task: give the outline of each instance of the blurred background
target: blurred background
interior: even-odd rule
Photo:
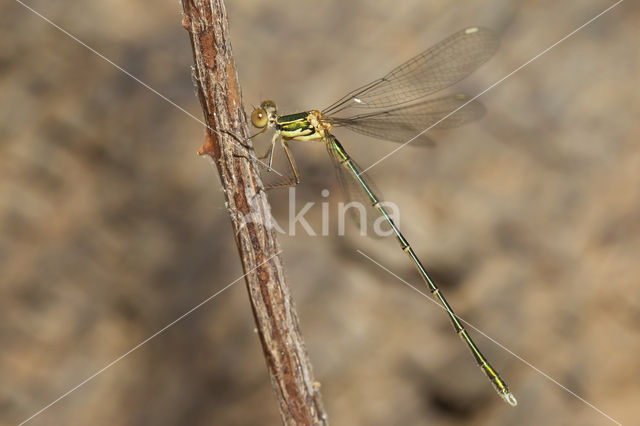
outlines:
[[[309,236],[303,227],[280,236],[286,272],[330,422],[335,425],[605,425],[614,423],[594,407],[626,425],[640,419],[640,290],[638,285],[640,240],[640,102],[638,98],[640,4],[627,0],[481,97],[488,110],[483,120],[432,137],[438,144],[433,148],[405,147],[369,171],[386,197],[401,207],[401,227],[460,316],[519,356],[521,360],[475,331],[471,334],[519,399],[517,409],[502,403],[453,331],[443,311],[356,251],[360,250],[418,288],[424,286],[393,239],[366,239],[353,226],[340,238],[332,221],[330,236]],[[0,424],[18,424],[242,274],[217,175],[209,161],[194,155],[204,136],[202,125],[148,90],[13,0],[0,4]],[[348,91],[374,79],[462,27],[481,25],[495,30],[503,41],[496,56],[453,90],[476,95],[614,3],[603,0],[378,1],[227,2],[234,53],[247,109],[264,98],[276,99],[282,113],[325,107]],[[242,280],[30,421],[34,425],[269,425],[281,423]],[[178,2],[133,2],[121,0],[54,2],[24,2],[196,116],[202,115],[191,81],[192,52]],[[304,180],[296,191],[296,203],[316,202],[304,218],[320,234],[322,201],[335,207],[340,193],[325,149],[320,144],[300,143],[293,146]],[[336,130],[344,146],[366,167],[399,145]],[[268,193],[277,222],[286,225],[290,211],[285,189]],[[593,408],[544,376],[541,371],[590,403]],[[257,141],[259,151],[266,149],[267,136]]]

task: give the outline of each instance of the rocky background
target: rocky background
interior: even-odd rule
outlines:
[[[638,94],[640,5],[627,0],[482,96],[488,114],[477,123],[432,136],[436,148],[405,147],[369,172],[386,196],[401,208],[401,226],[460,316],[494,340],[470,331],[520,401],[516,409],[508,407],[496,395],[438,307],[362,255],[358,249],[419,289],[423,286],[394,240],[362,238],[354,227],[338,237],[334,221],[329,236],[309,236],[301,226],[280,237],[289,282],[332,425],[599,425],[636,423],[640,417],[640,254],[640,103]],[[216,173],[209,162],[194,155],[204,135],[203,126],[13,0],[0,3],[0,424],[19,424],[242,274]],[[229,1],[227,5],[237,66],[247,108],[265,98],[275,99],[284,112],[321,108],[461,28],[481,24],[501,34],[502,46],[493,59],[452,91],[479,93],[614,3],[602,0],[380,1]],[[242,280],[31,420],[31,425],[279,425],[279,418]],[[178,3],[117,0],[25,3],[197,117],[202,116],[190,79],[191,50]],[[335,207],[340,193],[324,148],[315,142],[294,145],[304,182],[296,190],[297,206],[316,202],[305,217],[319,234],[324,201]],[[360,164],[368,166],[398,145],[335,131]],[[270,192],[275,219],[286,226],[289,214],[288,191]],[[256,141],[265,150],[267,137]]]

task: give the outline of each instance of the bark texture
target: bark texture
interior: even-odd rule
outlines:
[[[248,131],[235,64],[232,54],[226,11],[221,0],[183,0],[184,15],[182,24],[190,33],[195,63],[194,81],[208,127],[206,142],[198,152],[212,158],[219,173],[241,260],[251,303],[263,350],[284,424],[327,424],[319,390],[319,385],[315,382],[292,299],[284,277],[284,272],[275,230],[270,225],[270,208],[254,162],[249,159],[253,152],[250,141],[245,142]]]

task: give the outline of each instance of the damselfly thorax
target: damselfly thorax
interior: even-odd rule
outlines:
[[[272,168],[274,149],[279,138],[281,145],[294,175],[293,179],[271,186],[290,186],[299,184],[299,172],[293,156],[287,142],[291,140],[300,141],[320,141],[327,142],[329,133],[333,126],[331,122],[321,111],[315,110],[286,115],[278,115],[277,106],[273,100],[264,100],[259,107],[254,109],[251,115],[251,122],[257,128],[261,129],[260,134],[271,127],[274,131],[270,148],[261,158],[269,157],[268,170]]]

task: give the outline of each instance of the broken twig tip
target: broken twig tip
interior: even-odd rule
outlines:
[[[208,155],[212,157],[214,152],[214,147],[213,142],[209,134],[207,132],[204,143],[202,145],[197,151],[197,155],[201,156],[204,155]]]
[[[191,26],[191,20],[188,14],[185,13],[183,16],[181,23],[182,27],[186,30],[189,30]]]

